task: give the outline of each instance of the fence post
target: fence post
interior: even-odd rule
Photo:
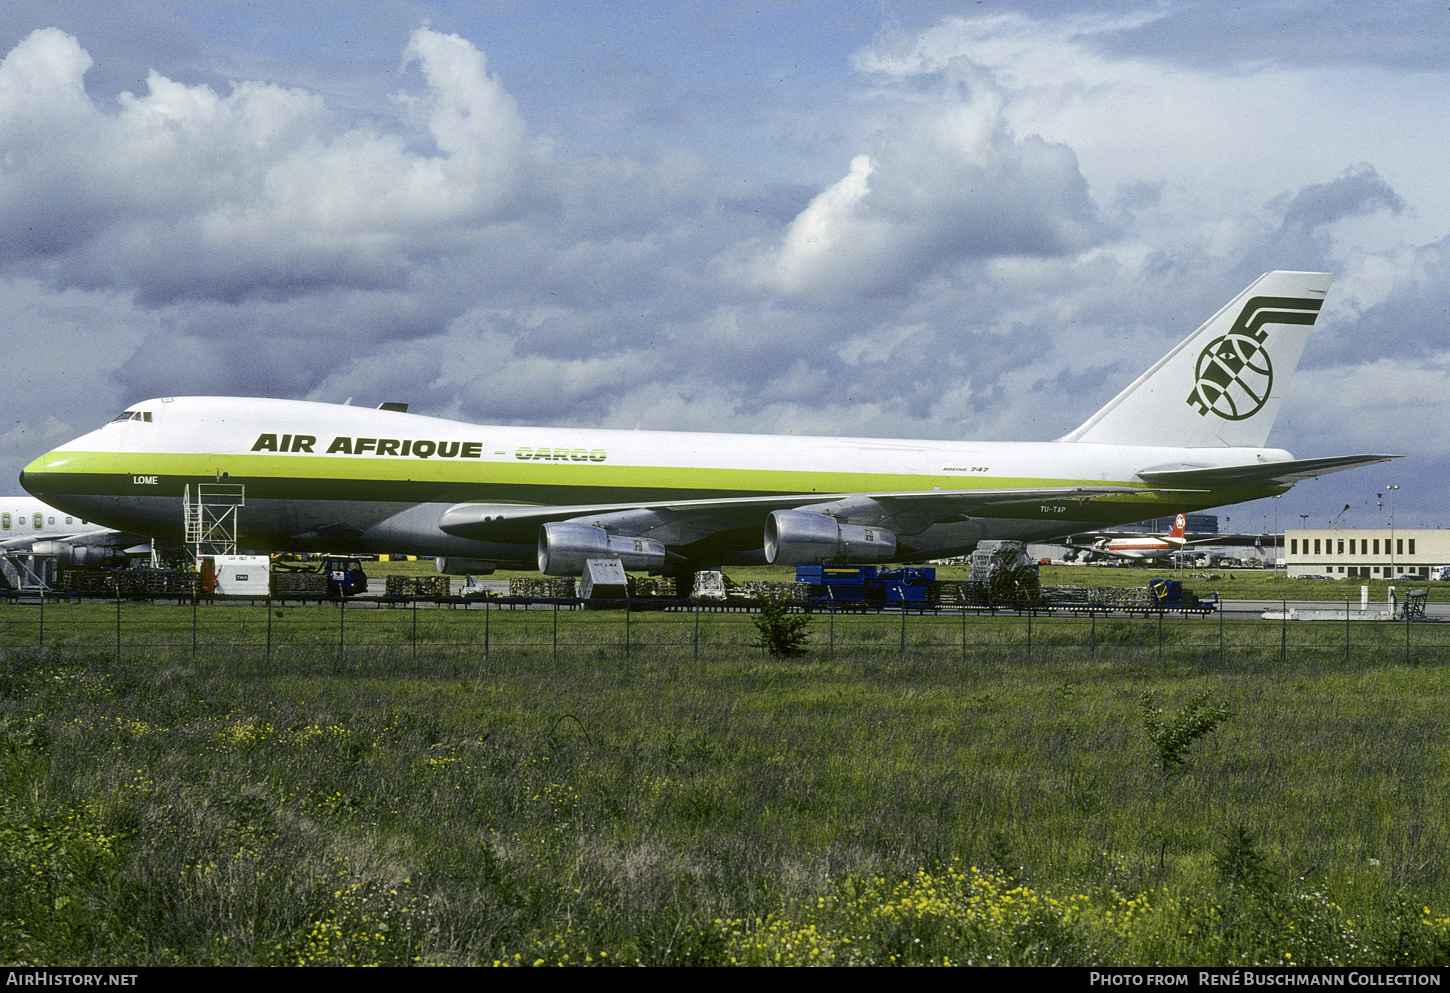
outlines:
[[[192,635],[191,653],[194,660],[197,650],[198,602],[197,598],[193,598]]]
[[[484,660],[488,660],[490,648],[490,630],[489,626],[490,618],[489,602],[484,600],[485,618]]]
[[[272,612],[270,604],[271,600],[270,595],[265,600],[267,620],[266,662],[270,663],[272,645]]]
[[[631,612],[629,603],[627,601],[624,609],[625,619],[625,636],[624,655],[627,660],[630,655],[630,616]]]
[[[553,646],[553,661],[557,664],[558,639],[557,635],[558,625],[559,603],[556,598],[553,605],[553,626],[552,630]]]
[[[907,608],[904,599],[901,605],[902,612],[901,623],[899,655],[900,659],[904,660],[906,644]]]
[[[699,658],[699,628],[700,612],[698,600],[693,604],[694,620],[693,649],[694,661],[698,662]]]
[[[1286,664],[1287,642],[1287,607],[1285,598],[1281,593],[1281,665]]]
[[[1096,646],[1095,639],[1095,612],[1090,609],[1090,660],[1095,660],[1095,650]]]
[[[38,649],[43,649],[44,633],[44,615],[45,593],[42,589],[39,596],[39,619],[38,642]]]
[[[1346,624],[1345,633],[1346,637],[1345,646],[1345,661],[1347,665],[1350,657],[1350,633],[1351,629],[1350,618],[1350,602],[1348,596],[1345,601],[1346,613]]]
[[[1160,606],[1158,613],[1158,661],[1161,665],[1163,650],[1163,631],[1164,609]]]
[[[1032,625],[1033,611],[1029,609],[1027,620],[1027,652],[1026,650],[1027,661],[1030,665],[1032,652]]]
[[[115,660],[118,666],[120,662],[121,646],[121,601],[119,577],[118,576],[116,591],[116,639]]]
[[[346,601],[345,596],[340,595],[338,603],[339,605],[339,661],[345,661],[345,611]]]

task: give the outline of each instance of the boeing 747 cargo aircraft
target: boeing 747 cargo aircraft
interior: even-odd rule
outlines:
[[[392,552],[436,556],[447,570],[534,567],[550,575],[579,575],[590,558],[619,558],[627,569],[687,574],[704,565],[916,561],[969,553],[981,539],[1039,540],[1279,494],[1299,480],[1386,460],[1387,454],[1294,459],[1288,451],[1263,447],[1331,282],[1329,274],[1281,271],[1265,274],[1073,432],[1053,442],[991,442],[766,436],[475,425],[406,413],[398,403],[376,409],[289,400],[201,397],[158,398],[131,405],[115,420],[34,460],[21,475],[24,488],[55,506],[114,528],[180,541],[183,536],[183,494],[219,481],[240,489],[239,538],[258,549]]]

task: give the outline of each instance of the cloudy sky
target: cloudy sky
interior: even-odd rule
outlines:
[[[478,421],[913,437],[1049,440],[1068,432],[1263,271],[1282,267],[1338,274],[1271,441],[1301,457],[1367,452],[1405,453],[1405,461],[1302,484],[1280,501],[1280,520],[1378,524],[1376,494],[1395,481],[1400,526],[1450,525],[1450,204],[1446,4],[1268,0],[1235,8],[1194,0],[980,0],[526,2],[196,3],[11,0],[0,7],[0,313],[7,349],[0,469],[13,478],[29,459],[153,395],[222,394],[409,403],[415,411]],[[1226,509],[1232,529],[1269,527],[1272,501]]]

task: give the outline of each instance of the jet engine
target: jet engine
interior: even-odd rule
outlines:
[[[877,527],[843,524],[828,515],[808,511],[784,510],[771,513],[767,520],[764,533],[764,551],[768,563],[787,565],[824,564],[847,561],[888,561],[896,554],[896,535]]]
[[[572,522],[551,522],[541,526],[537,546],[539,571],[545,575],[566,576],[584,575],[587,560],[593,558],[618,558],[627,570],[658,570],[664,566],[667,554],[664,544],[653,539],[612,534],[597,526]]]
[[[434,561],[438,573],[445,575],[488,575],[493,573],[497,566],[496,561],[473,558],[465,558],[454,556],[437,556]]]
[[[88,568],[115,565],[125,561],[125,555],[115,548],[90,545],[79,545],[64,541],[47,541],[33,543],[29,552],[38,558],[55,558],[57,568]]]

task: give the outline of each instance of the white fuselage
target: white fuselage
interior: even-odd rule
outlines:
[[[85,533],[106,530],[105,525],[84,519],[29,496],[0,497],[0,547],[15,547]]]
[[[976,515],[939,514],[899,540],[903,561],[967,553],[983,538],[1039,539],[1279,492],[1283,488],[1237,487],[1234,492],[1185,491],[1169,498],[1136,480],[1139,469],[1162,464],[1231,465],[1257,458],[1286,459],[1288,452],[1230,448],[1199,449],[1053,442],[1011,443],[741,435],[475,425],[400,412],[296,401],[225,398],[166,398],[135,405],[122,417],[57,449],[26,467],[24,485],[65,509],[122,528],[176,540],[183,539],[183,496],[211,486],[243,487],[237,523],[244,545],[272,550],[345,549],[473,558],[518,566],[534,562],[538,518],[516,523],[508,515],[527,508],[561,508],[558,519],[608,508],[706,501],[739,501],[761,507],[759,519],[721,527],[686,552],[693,559],[715,562],[761,562],[760,522],[768,511],[853,494],[958,494],[1009,489],[1040,491],[1078,487],[1115,487],[1125,492],[1083,499],[1039,499]],[[500,509],[497,532],[462,538],[438,526],[445,511],[460,505]]]

